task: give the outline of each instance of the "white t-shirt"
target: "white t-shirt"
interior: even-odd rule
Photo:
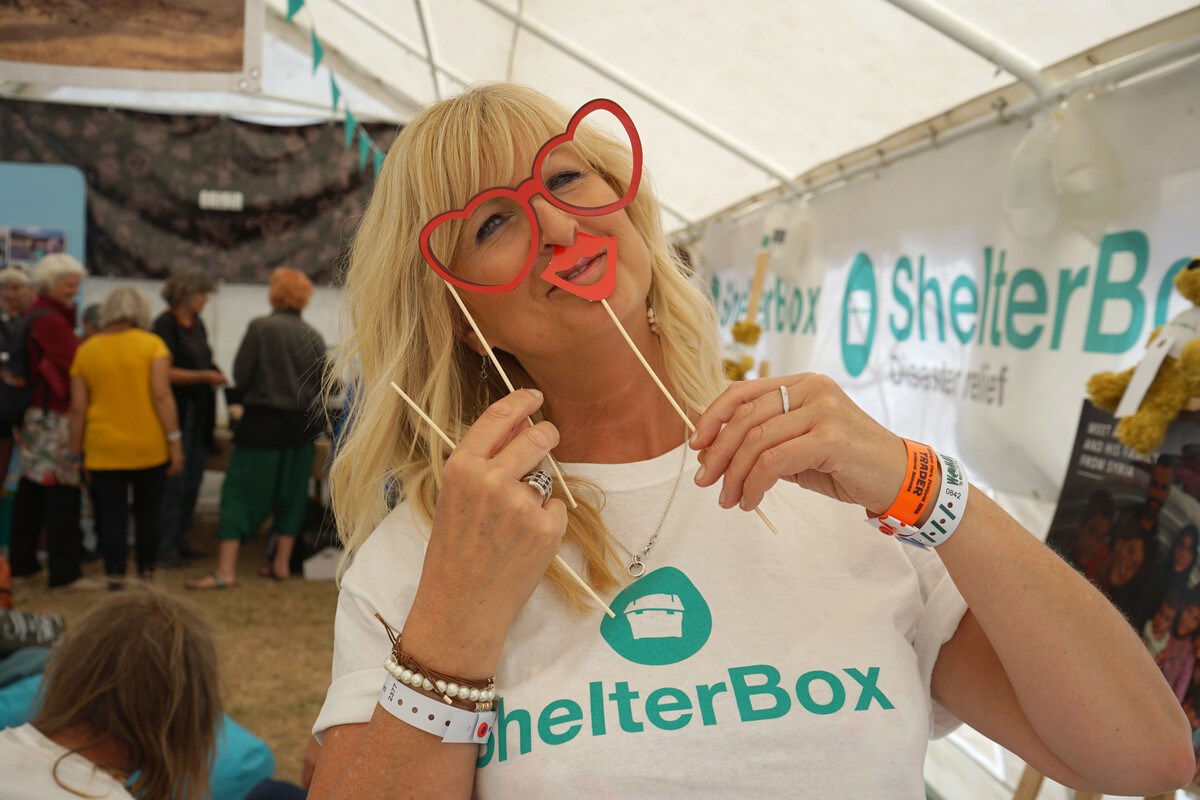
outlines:
[[[17,727],[0,730],[0,800],[79,800],[80,795],[107,800],[134,800],[121,782],[86,758],[75,753],[58,762],[67,750],[45,736],[30,723]],[[80,793],[71,792],[54,779],[56,762],[58,780]]]
[[[503,709],[490,744],[481,748],[474,796],[482,798],[705,798],[794,796],[921,797],[927,739],[950,731],[957,722],[930,699],[930,676],[941,645],[952,636],[967,606],[935,553],[914,549],[870,528],[862,510],[782,483],[771,490],[761,507],[781,531],[775,537],[755,515],[717,506],[718,487],[700,489],[690,480],[695,461],[691,456],[658,540],[646,559],[647,573],[608,602],[618,618],[610,621],[602,611],[574,615],[543,581],[513,625],[495,675]],[[403,503],[389,515],[363,545],[344,577],[336,617],[332,683],[313,731],[318,734],[335,725],[369,721],[386,675],[382,663],[391,645],[375,614],[401,627],[413,600],[425,552],[424,530]],[[565,472],[593,479],[606,491],[605,520],[610,532],[634,552],[641,552],[662,515],[684,454],[678,449],[650,461],[623,465],[562,465]],[[580,558],[573,547],[560,554],[582,575]]]

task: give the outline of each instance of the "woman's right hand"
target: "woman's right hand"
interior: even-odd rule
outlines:
[[[433,670],[476,679],[493,674],[509,627],[535,589],[559,549],[567,521],[565,503],[555,498],[544,501],[538,489],[520,479],[537,466],[559,442],[558,430],[545,420],[531,427],[526,418],[543,404],[540,392],[520,389],[490,406],[465,435],[445,464],[443,481],[418,589],[403,631],[403,650]]]

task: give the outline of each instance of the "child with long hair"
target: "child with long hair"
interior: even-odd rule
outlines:
[[[211,625],[197,608],[148,585],[109,596],[75,624],[51,657],[42,686],[41,708],[31,723],[0,731],[0,774],[4,775],[3,797],[7,800],[72,800],[79,797],[125,800],[132,797],[198,800],[208,795],[209,769],[214,755],[217,724],[221,716],[216,649]]]

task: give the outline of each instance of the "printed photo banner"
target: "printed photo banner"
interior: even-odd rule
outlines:
[[[1171,425],[1161,448],[1143,459],[1114,437],[1115,418],[1085,401],[1081,413],[1062,493],[1046,542],[1099,587],[1128,618],[1184,708],[1195,735],[1200,729],[1200,562],[1200,414],[1185,412]]]
[[[132,14],[128,0],[39,0],[35,3],[0,4],[0,73],[8,80],[41,84],[114,88],[256,92],[261,89],[264,0],[162,0],[140,4]]]
[[[373,188],[372,171],[360,168],[359,154],[345,148],[341,123],[283,127],[264,126],[218,117],[156,114],[54,104],[0,101],[0,158],[13,162],[74,165],[85,175],[88,198],[86,267],[94,274],[117,277],[162,278],[183,267],[201,267],[223,281],[264,283],[275,266],[289,266],[307,273],[316,283],[328,283]],[[386,149],[396,131],[391,125],[369,125],[372,139]],[[27,223],[31,220],[13,218],[11,223]]]

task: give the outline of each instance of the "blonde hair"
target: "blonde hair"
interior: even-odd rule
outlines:
[[[120,286],[111,290],[102,303],[99,312],[99,326],[102,328],[114,323],[125,322],[143,330],[149,328],[151,321],[151,311],[149,301],[140,290],[132,286]]]
[[[71,753],[115,741],[128,749],[132,771],[140,772],[130,789],[133,796],[198,800],[208,795],[208,777],[215,750],[216,727],[221,715],[217,656],[212,627],[202,612],[191,603],[148,585],[108,596],[77,622],[50,658],[41,690],[44,702],[32,724],[46,736],[81,727],[92,738]],[[58,778],[56,762],[55,778],[66,790],[81,794]]]
[[[446,210],[463,207],[480,189],[508,183],[519,157],[531,158],[542,143],[565,130],[571,113],[535,90],[511,84],[486,84],[429,107],[402,131],[388,154],[351,248],[343,295],[347,327],[334,375],[341,374],[357,360],[360,373],[349,423],[331,471],[332,500],[348,561],[395,503],[387,488],[398,484],[417,515],[431,525],[448,449],[431,428],[399,401],[388,381],[396,381],[455,442],[462,438],[483,404],[506,395],[506,388],[494,374],[486,383],[480,380],[480,358],[462,339],[467,326],[440,277],[425,263],[417,242],[425,221]],[[710,300],[695,286],[665,240],[659,207],[645,174],[637,197],[625,211],[648,247],[651,264],[650,304],[655,308],[668,379],[683,406],[702,410],[723,387],[715,317]],[[605,498],[597,487],[579,479],[568,478],[580,508],[569,510],[566,539],[581,548],[590,585],[599,592],[619,584],[613,567],[617,560],[599,515]],[[571,145],[621,196],[632,178],[629,148],[585,123]],[[553,564],[546,576],[574,608],[584,609],[590,600]],[[496,351],[516,387],[534,385],[513,356]]]
[[[30,277],[39,292],[44,293],[50,289],[59,278],[70,275],[85,276],[87,272],[77,259],[67,253],[54,253],[42,257],[33,269]]]
[[[314,291],[313,283],[305,274],[295,269],[284,267],[278,267],[272,272],[269,282],[269,301],[272,307],[276,309],[284,308],[297,311],[304,311]]]

